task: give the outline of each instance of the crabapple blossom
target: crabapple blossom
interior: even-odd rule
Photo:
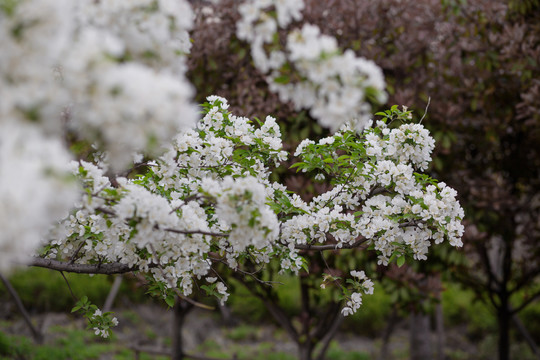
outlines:
[[[38,130],[29,125],[18,124],[5,121],[0,123],[0,226],[2,230],[0,234],[0,271],[5,271],[10,269],[14,262],[26,262],[41,243],[43,235],[54,221],[66,215],[77,198],[79,190],[75,182],[75,178],[71,178],[69,165],[70,156],[62,145],[57,139],[45,137]]]
[[[398,257],[408,256],[418,260],[426,259],[429,246],[446,240],[456,247],[461,245],[463,211],[456,200],[456,191],[416,171],[430,160],[433,143],[424,127],[404,123],[389,130],[384,120],[360,133],[347,124],[333,135],[318,141],[304,140],[295,151],[298,160],[293,166],[309,175],[327,174],[333,188],[306,202],[277,182],[270,181],[270,174],[288,155],[282,150],[281,131],[274,118],[268,117],[263,121],[254,121],[229,113],[226,99],[212,95],[203,106],[204,113],[196,128],[178,134],[168,150],[156,160],[141,164],[146,169],[137,176],[109,181],[100,165],[81,161],[72,167],[86,189],[77,208],[59,226],[53,234],[46,256],[52,259],[72,261],[76,264],[99,262],[127,264],[131,269],[146,273],[165,299],[176,289],[184,296],[189,296],[197,284],[222,302],[228,298],[227,284],[217,280],[221,263],[241,274],[246,256],[260,266],[278,259],[281,272],[299,273],[306,264],[303,251],[353,249],[363,244],[378,254],[379,263],[386,265]],[[345,301],[344,316],[356,312],[361,305],[363,294],[373,294],[374,284],[363,271],[352,270],[347,281],[351,288],[343,288]],[[413,137],[413,153],[404,157],[396,156],[392,150],[410,145]],[[394,108],[393,114],[403,118],[403,113]],[[391,136],[393,131],[407,136]],[[323,287],[332,286],[326,280]]]
[[[192,127],[196,120],[196,108],[191,102],[192,88],[185,78],[184,56],[189,50],[189,30],[193,21],[188,1],[152,0],[101,2],[89,1],[73,2],[62,0],[22,0],[0,2],[0,42],[2,46],[0,57],[0,145],[2,153],[0,198],[4,207],[2,219],[6,224],[0,238],[0,249],[12,261],[2,258],[0,271],[4,271],[36,249],[48,227],[67,213],[72,207],[78,192],[74,182],[68,180],[70,156],[65,139],[73,137],[99,145],[112,169],[118,170],[130,162],[134,152],[157,155],[172,134]],[[99,218],[93,219],[92,229],[103,227]],[[105,252],[103,243],[98,252]]]
[[[237,36],[250,43],[252,56],[255,66],[266,75],[271,91],[278,93],[282,102],[291,101],[298,109],[305,108],[310,110],[310,114],[323,126],[335,131],[347,121],[352,121],[356,129],[361,130],[367,125],[371,114],[371,103],[382,103],[386,101],[385,85],[382,70],[371,61],[356,56],[352,50],[341,51],[334,37],[322,34],[317,26],[305,23],[302,28],[290,30],[286,38],[285,47],[281,46],[278,29],[287,29],[292,22],[302,18],[301,12],[305,6],[302,0],[247,0],[238,8],[242,17],[237,26]],[[268,8],[275,9],[274,15]]]

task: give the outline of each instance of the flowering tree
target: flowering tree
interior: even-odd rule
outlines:
[[[312,175],[318,180],[326,179],[333,187],[307,203],[278,182],[270,181],[270,173],[290,156],[282,148],[281,130],[273,117],[251,120],[231,113],[226,99],[211,95],[203,105],[202,119],[196,120],[191,88],[184,78],[184,59],[189,49],[188,30],[192,23],[189,3],[177,0],[68,3],[48,0],[0,1],[0,38],[9,48],[0,58],[1,104],[0,162],[2,210],[7,230],[0,237],[1,254],[35,265],[63,271],[111,274],[137,271],[146,275],[152,291],[172,306],[176,295],[188,300],[196,285],[224,303],[229,295],[222,264],[237,274],[254,276],[243,268],[247,262],[264,267],[273,259],[279,261],[279,271],[299,274],[309,269],[308,259],[301,252],[364,248],[377,252],[378,264],[403,263],[408,256],[423,261],[432,242],[461,246],[463,212],[454,190],[422,173],[430,162],[434,141],[422,124],[411,123],[411,112],[396,106],[380,114],[377,123],[370,120],[370,104],[386,100],[381,70],[373,63],[338,48],[336,41],[311,24],[290,32],[286,28],[301,17],[303,1],[250,1],[241,6],[237,35],[250,43],[254,63],[283,101],[292,101],[298,109],[306,107],[319,123],[331,129],[334,135],[316,141],[304,139],[295,151],[297,171]],[[346,316],[358,311],[364,294],[373,293],[373,283],[360,269],[345,269],[342,278],[328,274],[321,280],[323,287],[335,286],[342,292],[342,314]],[[83,298],[74,309],[85,313],[96,333],[106,338],[118,321]],[[96,150],[91,158],[69,162],[70,153],[61,141],[75,138],[92,144]],[[27,214],[33,214],[37,220],[27,227]],[[0,262],[3,271],[13,264],[5,259]],[[308,360],[311,350],[301,355]],[[35,250],[38,257],[27,258]]]

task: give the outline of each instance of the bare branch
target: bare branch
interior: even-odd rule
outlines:
[[[204,309],[209,310],[215,310],[215,307],[209,306],[205,304],[198,302],[182,294],[179,289],[175,288],[173,289],[178,297],[194,306]]]
[[[431,97],[428,97],[428,101],[423,115],[419,122],[419,124],[421,124],[426,115],[430,105]]]

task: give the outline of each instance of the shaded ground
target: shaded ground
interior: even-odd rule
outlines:
[[[185,348],[189,353],[227,359],[294,359],[296,352],[295,344],[287,338],[285,333],[270,322],[261,324],[239,324],[233,327],[225,327],[219,313],[197,309],[188,314],[183,331],[183,337]],[[145,359],[162,358],[158,354],[167,352],[171,343],[170,337],[173,313],[163,307],[152,304],[128,306],[126,310],[118,310],[116,314],[121,324],[116,328],[113,339],[104,341],[96,338],[90,330],[83,331],[86,341],[110,345],[99,354],[98,359],[125,359],[136,358],[137,349],[145,350],[138,355]],[[338,334],[330,349],[328,359],[351,359],[358,360],[379,359],[381,340],[357,335],[350,332]],[[34,316],[33,320],[44,333],[46,344],[58,344],[59,338],[86,327],[85,320],[66,313],[47,313]],[[465,329],[453,329],[447,332],[446,347],[445,351],[448,359],[489,359],[491,355],[485,354],[482,343],[472,344],[465,337]],[[397,327],[389,340],[391,359],[408,359],[408,333],[405,322],[401,322]],[[0,331],[10,334],[31,336],[22,319],[0,323]]]

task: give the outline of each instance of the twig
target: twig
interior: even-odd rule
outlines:
[[[540,359],[540,351],[533,338],[522,322],[517,315],[518,314],[513,314],[511,317],[515,325],[526,341],[530,347],[532,352],[533,352],[537,359]],[[510,312],[512,311],[511,307],[510,309],[509,308]]]
[[[429,96],[428,98],[428,102],[427,104],[423,115],[419,122],[419,124],[421,124],[427,113],[430,103],[431,98]]]
[[[12,286],[8,279],[4,275],[0,273],[0,278],[6,288],[12,297],[15,303],[25,322],[29,328],[36,343],[41,344],[43,341],[43,334],[35,328],[31,321],[30,317],[16,291]]]
[[[71,258],[69,262],[69,264],[73,264],[75,261],[78,254],[82,248],[85,244],[85,243],[83,240]]]
[[[259,278],[255,276],[257,273],[261,272],[263,268],[262,267],[257,270],[253,272],[250,272],[240,269],[240,267],[235,267],[237,268],[231,269],[233,270],[244,275],[252,277],[253,279],[262,284],[267,285],[271,287],[275,284],[279,285],[283,285],[283,283],[282,282],[274,281],[266,281]],[[227,265],[226,260],[225,262],[222,258],[210,257],[208,258],[214,262],[218,262]],[[214,273],[219,276],[216,271],[213,269]]]
[[[205,304],[198,302],[182,294],[179,289],[175,288],[174,289],[174,290],[179,298],[197,307],[208,310],[215,310],[215,307],[209,306]]]
[[[64,271],[60,271],[60,273],[65,281],[67,285],[73,299],[74,299],[77,303],[78,299],[74,294],[68,280],[63,272]]]

